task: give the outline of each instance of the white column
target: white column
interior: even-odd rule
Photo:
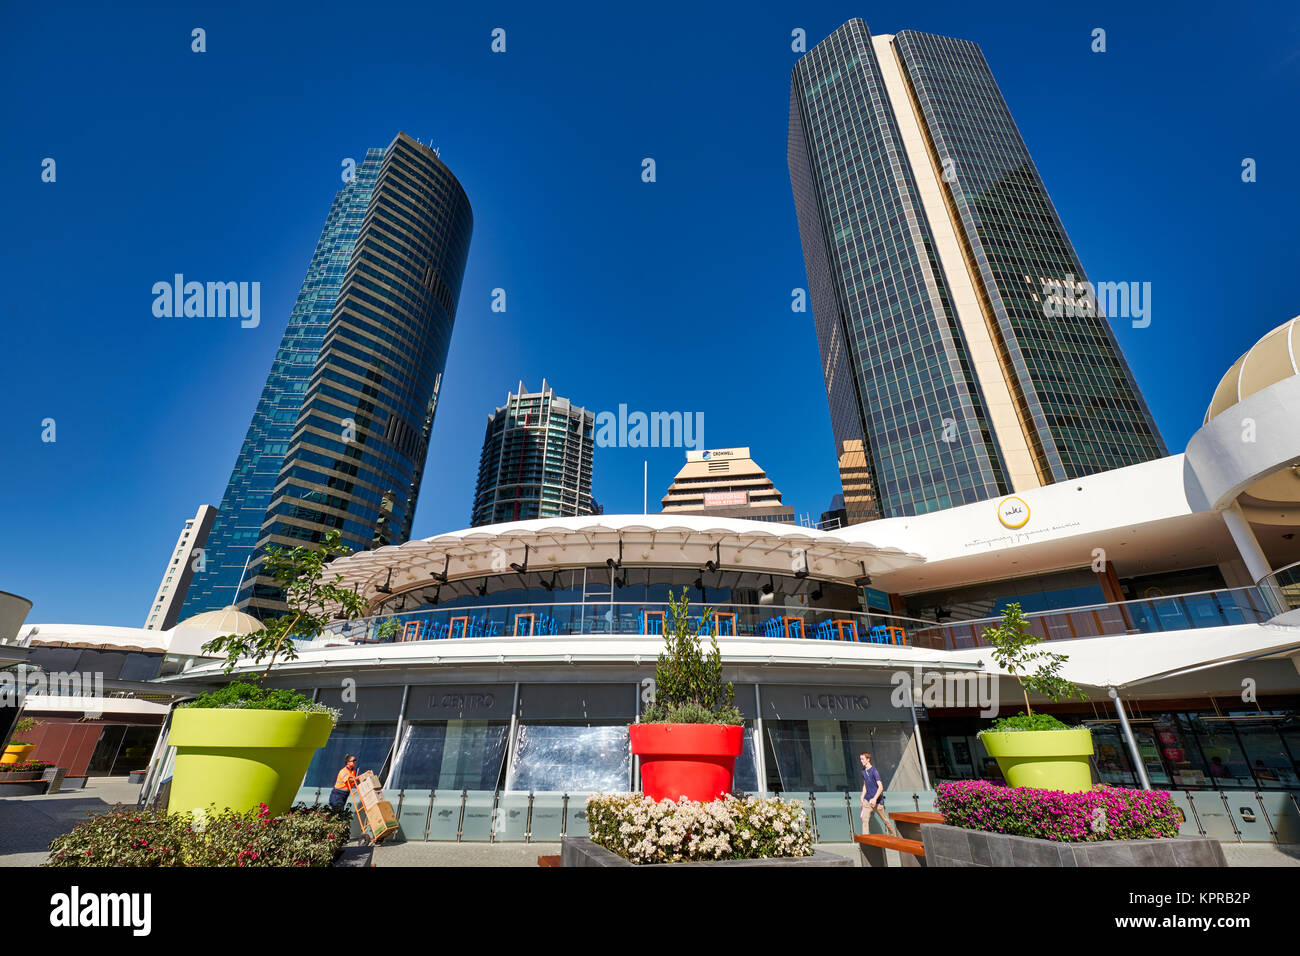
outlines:
[[[1233,539],[1238,551],[1248,570],[1253,581],[1257,582],[1271,574],[1272,570],[1239,504],[1234,500],[1231,505],[1222,512],[1223,519]]]

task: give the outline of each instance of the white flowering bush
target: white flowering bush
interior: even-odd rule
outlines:
[[[659,803],[638,793],[622,794],[595,794],[587,801],[588,829],[592,841],[637,864],[809,856],[813,853],[812,830],[808,814],[798,801],[749,797],[743,800],[731,796],[706,802],[664,800]]]

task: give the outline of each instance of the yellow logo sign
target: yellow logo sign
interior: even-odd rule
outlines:
[[[1030,517],[1030,508],[1024,500],[1016,496],[1010,496],[1001,500],[998,505],[998,519],[1003,526],[1010,529],[1017,529],[1026,525]]]

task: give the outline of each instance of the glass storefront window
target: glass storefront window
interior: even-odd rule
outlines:
[[[349,753],[357,755],[357,772],[373,771],[382,781],[392,747],[396,726],[396,721],[374,722],[341,722],[335,726],[325,746],[316,752],[304,780],[303,787],[332,787],[338,772],[344,765],[344,756]]]
[[[899,766],[908,743],[909,725],[901,723],[871,723],[856,721],[824,720],[773,721],[765,724],[782,791],[802,792],[859,791],[861,787],[859,752],[870,752],[888,788]]]
[[[1271,789],[1300,787],[1300,776],[1279,732],[1283,720],[1264,718],[1252,720],[1247,718],[1234,723],[1252,773],[1260,789]]]
[[[733,791],[742,792],[748,794],[756,793],[759,789],[757,777],[757,768],[754,737],[754,731],[752,727],[747,726],[744,732],[743,747],[741,755],[737,757],[734,767],[733,784]]]
[[[611,724],[597,725],[552,723],[542,724],[519,723],[506,783],[506,791],[548,791],[578,793],[599,792],[627,792],[631,786],[631,752],[626,720]]]
[[[390,784],[390,789],[440,790],[497,790],[505,754],[509,725],[504,722],[452,720],[409,724],[404,733]]]
[[[1253,788],[1255,781],[1231,723],[1206,716],[1193,715],[1191,719],[1211,783],[1215,788],[1232,789],[1246,789]]]

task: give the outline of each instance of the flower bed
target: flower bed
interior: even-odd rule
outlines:
[[[239,813],[228,811],[207,816],[118,807],[92,818],[51,842],[47,866],[150,867],[232,866],[236,867],[331,866],[349,837],[349,815],[322,808],[299,805],[280,817],[271,817],[263,804],[262,810]]]
[[[1135,790],[1100,785],[1081,793],[1003,787],[984,781],[960,781],[936,786],[936,810],[943,813],[947,824],[963,828],[1064,842],[1173,838],[1178,835],[1178,812],[1168,792]]]
[[[40,761],[29,761],[20,763],[0,765],[0,774],[13,773],[42,773],[53,765],[49,763]]]
[[[636,864],[810,856],[813,852],[813,839],[808,815],[799,802],[749,797],[742,801],[732,796],[706,802],[664,800],[658,803],[639,794],[595,794],[587,803],[588,829],[592,841]]]

